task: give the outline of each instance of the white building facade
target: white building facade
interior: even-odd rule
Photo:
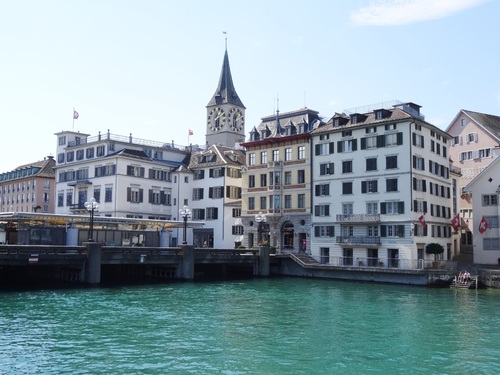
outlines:
[[[451,236],[452,198],[448,145],[450,137],[445,132],[426,122],[420,112],[420,106],[413,103],[399,103],[389,108],[377,108],[365,113],[336,114],[332,119],[312,132],[313,161],[312,170],[313,179],[311,241],[311,255],[322,263],[344,266],[367,266],[412,269],[424,267],[434,257],[425,253],[425,246],[429,243],[440,243],[445,250],[443,259],[450,259],[453,253]],[[425,225],[418,220],[425,217]]]

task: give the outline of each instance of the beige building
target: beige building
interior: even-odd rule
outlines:
[[[247,172],[243,174],[242,203],[242,221],[245,228],[244,245],[248,247],[258,246],[260,239],[277,248],[277,252],[287,252],[308,251],[310,247],[311,207],[311,152],[310,131],[322,121],[316,111],[304,108],[295,111],[264,117],[258,127],[254,127],[250,133],[250,140],[242,144],[246,149]],[[265,223],[259,226],[256,215],[262,213],[265,217]]]
[[[499,147],[500,143],[500,116],[497,116],[465,110],[460,110],[446,130],[453,138],[450,147],[450,158],[453,162],[453,166],[460,170],[461,176],[458,180],[458,188],[461,198],[459,203],[461,222],[460,254],[463,260],[472,261],[473,248],[474,244],[473,237],[473,229],[478,225],[473,221],[472,202],[472,196],[470,192],[462,192],[463,188],[466,186],[488,166],[493,161],[493,150]]]
[[[55,160],[50,156],[43,160],[20,166],[13,170],[8,172],[0,173],[0,212],[36,212],[53,213],[55,208],[54,202],[55,180],[55,175],[54,170]]]

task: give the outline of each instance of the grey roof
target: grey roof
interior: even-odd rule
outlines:
[[[218,145],[211,145],[208,149],[201,151],[191,153],[191,158],[189,164],[189,169],[205,168],[209,167],[224,166],[230,165],[239,166],[245,164],[245,155],[243,151],[239,150],[229,147]],[[200,162],[200,157],[206,156],[213,155],[213,160],[211,161]]]
[[[34,177],[53,178],[55,177],[54,169],[55,161],[53,157],[48,157],[43,160],[38,161],[27,164],[22,165],[9,172],[4,173],[0,173],[0,174],[5,175],[9,175],[9,173],[21,171],[23,170],[35,168],[37,170],[34,174],[17,176],[11,179],[30,177],[30,178]]]
[[[286,112],[279,112],[275,115],[268,116],[261,118],[261,123],[255,128],[251,130],[259,132],[263,130],[269,130],[273,133],[270,135],[274,137],[281,136],[286,127],[297,127],[301,124],[305,124],[309,127],[315,120],[322,120],[319,116],[319,112],[307,108],[303,108],[298,110]],[[306,130],[308,133],[311,129],[307,128]]]
[[[219,81],[217,88],[212,98],[208,104],[207,107],[219,105],[224,104],[232,104],[241,107],[245,108],[245,107],[240,99],[237,94],[233,83],[230,68],[227,50],[226,49],[224,57],[223,64]]]
[[[466,110],[461,110],[465,113],[471,117],[475,121],[479,124],[486,128],[487,132],[488,131],[498,139],[500,139],[500,116],[491,115],[472,111]]]
[[[108,155],[109,156],[120,155],[138,159],[147,160],[153,160],[142,150],[138,150],[126,148],[120,150],[115,153]]]

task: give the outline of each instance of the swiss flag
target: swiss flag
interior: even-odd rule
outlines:
[[[419,220],[419,221],[423,227],[426,227],[427,223],[426,225],[426,213],[425,213],[421,215],[418,220]]]
[[[79,113],[78,112],[74,110],[73,120],[74,119],[78,119],[79,117]]]
[[[193,130],[189,129],[189,135],[193,135],[194,134]]]
[[[460,227],[460,216],[458,212],[457,215],[452,219],[451,224],[455,232],[457,232]]]
[[[481,234],[483,234],[486,230],[488,227],[488,223],[484,217],[483,217],[481,221],[480,222],[478,229]]]

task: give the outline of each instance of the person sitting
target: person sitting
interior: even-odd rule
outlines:
[[[465,271],[463,277],[463,282],[466,283],[470,281],[470,273],[467,271]]]
[[[458,276],[458,283],[463,283],[464,279],[464,272],[461,271]]]

